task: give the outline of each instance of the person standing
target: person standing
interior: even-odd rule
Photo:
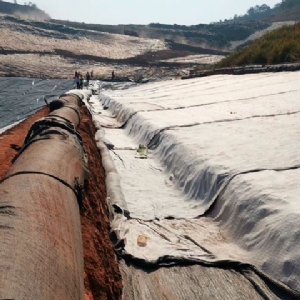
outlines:
[[[79,77],[80,85],[80,89],[83,89],[83,83],[84,79],[82,74],[81,73]]]
[[[79,89],[80,89],[80,82],[79,75],[76,71],[75,73],[75,78],[76,88]]]
[[[90,79],[91,77],[89,72],[87,72],[86,75],[86,85],[88,89]]]

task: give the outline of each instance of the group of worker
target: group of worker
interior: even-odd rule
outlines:
[[[75,71],[75,75],[74,77],[76,84],[76,88],[79,89],[83,89],[84,83],[84,75],[83,77],[82,73]],[[86,73],[85,77],[86,83],[85,81],[85,86],[89,87],[89,83],[90,79],[93,79],[93,71],[90,72],[92,73],[88,72]]]

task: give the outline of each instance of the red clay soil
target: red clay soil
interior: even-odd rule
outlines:
[[[22,145],[25,137],[31,125],[37,120],[48,115],[49,111],[47,107],[43,107],[43,108],[31,116],[14,127],[8,130],[0,136],[0,178],[2,178],[10,167],[11,165],[11,161],[18,151],[12,149],[11,144],[14,144],[20,146]]]
[[[105,172],[101,163],[101,158],[94,139],[95,131],[90,114],[86,108],[82,107],[81,112],[82,116],[82,120],[78,130],[83,140],[85,149],[88,155],[90,176],[85,185],[85,191],[84,204],[86,208],[81,217],[82,226],[85,266],[85,300],[106,300],[120,299],[122,292],[122,279],[118,264],[109,237],[110,223],[109,225],[108,211],[105,200],[106,196],[105,176]]]
[[[96,146],[94,139],[94,130],[89,112],[84,106],[81,110],[82,116],[82,121],[78,130],[82,137],[89,160],[90,177],[85,184],[85,192],[84,203],[86,208],[82,213],[81,217],[83,241],[84,253],[84,262],[85,272],[84,276],[85,290],[85,300],[112,300],[121,298],[122,290],[122,280],[118,265],[109,236],[109,231],[110,227],[109,223],[107,207],[105,201],[106,194],[105,177],[105,173],[101,163],[101,157]],[[20,123],[13,128],[0,135],[0,180],[11,166],[11,161],[17,152],[10,146],[13,144],[21,146],[26,135],[32,123],[48,114],[48,108],[44,107],[33,115]]]

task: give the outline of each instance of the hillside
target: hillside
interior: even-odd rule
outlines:
[[[202,24],[190,26],[180,25],[169,25],[156,23],[152,23],[148,25],[112,25],[88,24],[77,22],[72,22],[60,20],[51,20],[52,22],[79,29],[113,33],[138,37],[172,41],[177,43],[189,45],[196,47],[201,47],[222,50],[226,50],[230,45],[232,41],[242,40],[259,30],[267,28],[272,23],[268,22],[261,22],[245,21],[233,24]]]
[[[21,76],[55,78],[72,78],[76,70],[85,73],[92,70],[95,75],[100,78],[109,78],[113,69],[118,77],[135,79],[143,77],[152,78],[165,78],[185,74],[191,66],[207,64],[207,58],[202,62],[201,57],[193,62],[182,62],[168,61],[169,59],[194,55],[221,55],[227,52],[176,43],[170,40],[152,39],[119,34],[115,34],[88,29],[82,29],[64,25],[59,23],[26,19],[12,15],[0,14],[0,25],[2,38],[0,42],[0,76]]]
[[[266,32],[282,26],[285,23],[272,23],[277,15],[277,20],[296,19],[295,8],[287,8],[276,15],[270,15],[262,20],[245,20],[188,26],[180,25],[168,25],[153,23],[146,25],[112,25],[90,24],[60,20],[50,19],[48,15],[33,4],[29,5],[20,5],[0,1],[0,26],[1,30],[0,51],[0,76],[20,76],[54,78],[72,78],[75,71],[85,72],[93,71],[97,78],[110,78],[113,70],[120,80],[138,80],[142,78],[157,79],[172,78],[189,74],[190,69],[206,66],[218,61],[238,47],[242,47]]]
[[[214,22],[210,24],[201,24],[189,26],[173,24],[173,25],[154,23],[147,25],[114,25],[88,24],[77,22],[72,22],[60,20],[52,20],[53,22],[74,28],[119,34],[145,38],[158,39],[165,41],[171,41],[177,43],[199,47],[222,50],[226,51],[235,49],[237,47],[242,47],[252,40],[260,36],[266,32],[276,29],[286,24],[290,24],[300,20],[300,4],[299,0],[284,0],[279,2],[272,8],[265,4],[250,7],[245,15],[238,16],[236,15],[229,19],[218,22]]]
[[[300,62],[300,23],[290,26],[286,26],[268,33],[255,41],[246,47],[230,55],[217,64],[217,67],[225,67],[242,66],[252,64],[272,64],[281,63]]]
[[[265,4],[252,6],[247,10],[246,14],[242,15],[236,15],[229,19],[222,20],[218,23],[224,24],[239,23],[239,22],[253,20],[267,22],[273,22],[296,21],[300,21],[300,14],[299,16],[300,9],[300,0],[278,0],[279,2],[272,7]]]
[[[292,9],[288,9],[281,12],[277,14],[273,15],[268,18],[266,18],[266,20],[272,22],[291,21],[300,21],[300,7],[293,7]]]
[[[50,16],[43,11],[39,9],[36,5],[30,2],[29,1],[30,5],[22,5],[15,3],[6,2],[0,1],[0,12],[3,14],[12,14],[18,16],[29,18],[37,20],[49,20]]]

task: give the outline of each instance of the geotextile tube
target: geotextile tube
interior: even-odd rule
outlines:
[[[97,146],[101,154],[102,160],[102,164],[105,171],[106,177],[107,199],[106,199],[109,210],[111,223],[115,218],[117,214],[121,214],[125,216],[129,216],[129,213],[123,192],[122,191],[119,174],[109,152],[110,147],[111,143],[104,138],[105,133],[103,129],[99,123],[94,118],[93,120],[94,126],[96,130],[95,139]]]
[[[0,267],[1,272],[0,283],[0,299],[30,299],[34,300],[51,299],[71,300],[84,298],[83,265],[83,255],[80,216],[79,211],[82,206],[82,188],[85,180],[88,176],[87,163],[87,157],[80,137],[76,130],[80,121],[79,106],[81,102],[77,95],[68,94],[68,102],[64,101],[65,95],[61,99],[55,100],[58,108],[52,107],[49,116],[39,120],[32,125],[19,152],[14,159],[14,163],[0,183],[0,228],[1,234]]]

